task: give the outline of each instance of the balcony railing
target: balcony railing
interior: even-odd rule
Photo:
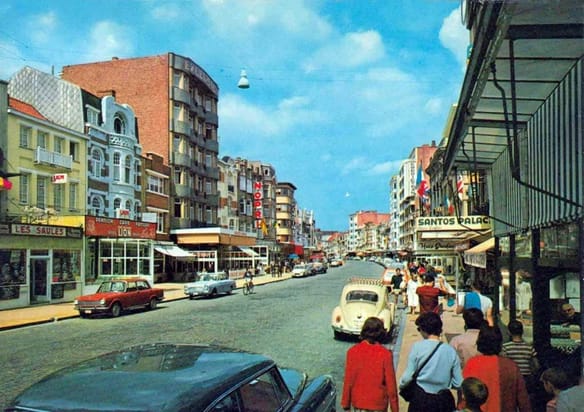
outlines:
[[[45,164],[57,167],[68,169],[72,169],[73,159],[72,155],[65,155],[60,153],[49,151],[38,146],[35,151],[35,155],[34,162],[38,164]]]

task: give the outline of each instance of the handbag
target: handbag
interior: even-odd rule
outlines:
[[[435,353],[442,342],[439,342],[431,353],[417,369],[412,376],[412,380],[402,387],[399,392],[400,396],[406,401],[409,402],[415,398],[417,392],[424,389],[421,389],[417,383],[417,378],[420,372],[427,363],[432,357]]]

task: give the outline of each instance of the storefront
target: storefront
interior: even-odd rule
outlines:
[[[0,225],[0,266],[1,270],[0,287],[0,309],[23,307],[36,304],[59,303],[72,301],[81,293],[83,277],[82,269],[83,253],[83,230],[78,227],[55,226],[47,225],[13,223]]]

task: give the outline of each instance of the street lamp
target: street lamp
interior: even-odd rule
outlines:
[[[244,89],[248,89],[250,86],[246,71],[242,69],[240,74],[240,78],[238,84],[237,83],[238,88]]]

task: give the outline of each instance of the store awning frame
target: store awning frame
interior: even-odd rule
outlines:
[[[493,250],[495,247],[495,238],[493,237],[469,249],[464,252],[464,260],[465,264],[476,267],[482,268],[486,268],[487,262],[487,255],[489,250]]]
[[[246,254],[251,257],[258,257],[260,256],[259,253],[258,253],[249,247],[245,246],[237,246],[238,250],[239,249]]]
[[[198,258],[188,251],[178,246],[173,244],[174,245],[155,245],[154,250],[165,255],[173,257],[177,259],[184,260],[195,260]]]

